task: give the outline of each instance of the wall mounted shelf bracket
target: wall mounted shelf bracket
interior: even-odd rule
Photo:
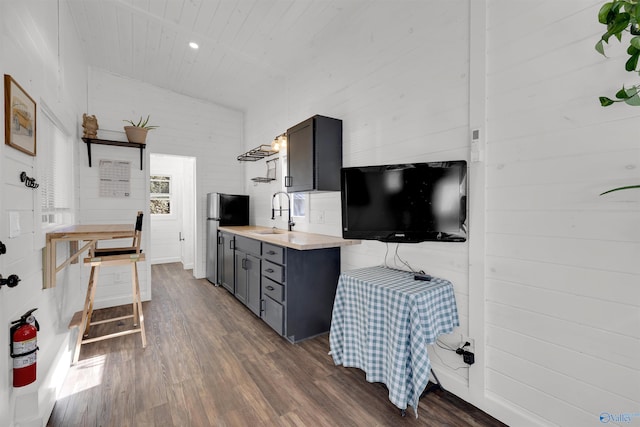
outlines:
[[[261,145],[248,151],[238,156],[237,159],[239,161],[256,161],[261,159],[278,153],[279,151],[272,149],[271,145]]]
[[[138,148],[140,151],[140,170],[143,170],[143,151],[147,145],[143,144],[133,143],[123,141],[119,141],[99,139],[89,138],[81,138],[87,145],[89,167],[93,166],[92,165],[91,156],[91,144],[105,145],[118,146],[123,147]]]

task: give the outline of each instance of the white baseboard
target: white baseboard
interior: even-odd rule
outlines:
[[[149,260],[150,265],[160,264],[173,263],[177,262],[181,262],[181,260],[178,256],[178,258],[170,257],[172,258],[167,257],[165,258],[155,258],[151,260]]]
[[[46,350],[39,350],[37,358],[37,381],[27,386],[12,389],[10,399],[13,410],[13,426],[41,427],[46,425],[55,405],[56,400],[70,367],[71,355],[69,344],[69,331],[58,335],[46,343]]]
[[[443,367],[435,365],[434,369],[441,384],[444,389],[471,404],[502,422],[508,425],[523,427],[543,427],[547,425],[544,421],[502,400],[496,398],[490,395],[485,391],[480,399],[473,399],[469,387],[464,379],[449,372]],[[429,399],[428,394],[422,399]]]

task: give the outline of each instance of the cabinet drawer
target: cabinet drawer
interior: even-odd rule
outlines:
[[[257,240],[252,239],[241,236],[235,236],[235,249],[242,251],[246,253],[251,253],[259,256],[261,253],[261,242]]]
[[[284,326],[284,307],[279,303],[273,300],[267,296],[264,299],[264,305],[263,320],[279,334],[283,336]]]
[[[284,278],[284,270],[283,266],[278,265],[266,260],[264,260],[262,267],[262,275],[277,282],[282,283]]]
[[[264,259],[271,261],[278,264],[284,264],[284,249],[283,247],[270,244],[266,243],[263,243],[262,251],[262,255]]]
[[[265,277],[263,280],[263,294],[268,296],[278,302],[282,302],[284,299],[284,286],[278,283],[277,283],[270,279]]]

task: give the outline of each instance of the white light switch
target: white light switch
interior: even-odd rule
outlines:
[[[15,211],[9,211],[9,238],[14,238],[19,236],[21,232],[20,221],[20,217],[19,212]]]

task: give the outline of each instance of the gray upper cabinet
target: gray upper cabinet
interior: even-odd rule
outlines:
[[[331,191],[340,191],[340,170],[342,166],[342,120],[316,115],[298,124],[287,130],[287,160],[288,174],[285,178],[285,186],[288,192]]]

